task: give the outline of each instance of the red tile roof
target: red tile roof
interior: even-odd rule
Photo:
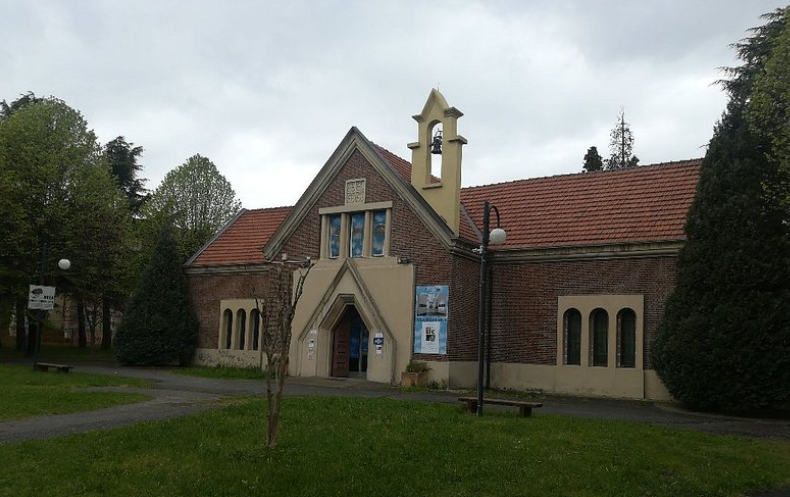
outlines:
[[[290,212],[293,207],[278,207],[252,210],[246,210],[223,232],[193,261],[192,265],[198,266],[228,264],[260,263],[265,260],[261,250]]]
[[[507,232],[507,243],[494,249],[506,250],[599,245],[683,240],[686,213],[695,195],[701,159],[690,160],[635,167],[616,171],[572,174],[465,188],[461,189],[461,201],[468,214],[460,213],[460,238],[478,243],[477,230],[482,228],[483,201],[487,200],[499,209],[503,227]],[[193,261],[193,266],[256,263],[263,262],[262,248],[291,211],[292,207],[246,210]],[[411,163],[376,145],[378,152],[406,182],[410,183]]]
[[[686,214],[695,194],[701,160],[696,159],[610,171],[558,176],[466,188],[461,190],[461,201],[478,227],[482,227],[483,204],[486,199],[500,210],[503,228],[507,231],[507,242],[498,249],[518,249],[598,245],[681,240],[685,239],[684,228]]]

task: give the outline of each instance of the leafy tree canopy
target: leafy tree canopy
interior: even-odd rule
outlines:
[[[228,221],[240,210],[241,204],[228,180],[219,172],[215,164],[207,158],[200,155],[194,155],[183,164],[169,172],[146,204],[143,214],[157,225],[168,221],[177,229],[182,260],[185,260],[199,249]]]

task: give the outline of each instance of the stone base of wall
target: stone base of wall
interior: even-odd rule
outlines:
[[[259,351],[233,350],[225,350],[198,348],[195,353],[193,361],[193,365],[211,367],[219,367],[217,366],[247,368],[260,367],[261,363],[261,356]]]
[[[539,365],[496,363],[491,365],[491,387],[498,389],[527,390],[537,390],[545,393],[595,397],[637,399],[664,401],[671,401],[672,397],[661,382],[654,370],[595,368],[575,368]],[[473,361],[426,361],[430,368],[428,382],[453,389],[475,389],[477,381],[477,363]],[[219,366],[248,368],[260,366],[260,351],[250,351],[206,349],[197,349],[193,363],[200,366],[215,367]]]
[[[667,401],[671,401],[672,397],[661,382],[654,370],[646,370],[611,368],[582,368],[521,364],[495,363],[491,365],[491,386],[496,389],[535,390],[553,394],[563,394],[579,396]],[[473,361],[437,362],[429,361],[430,372],[429,381],[447,385],[451,388],[475,389],[477,384],[477,363]]]

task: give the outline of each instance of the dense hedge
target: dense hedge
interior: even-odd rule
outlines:
[[[190,300],[187,281],[180,263],[177,246],[170,228],[165,228],[161,234],[148,265],[143,274],[120,324],[115,340],[115,356],[120,363],[128,365],[159,365],[186,364],[190,361],[195,349],[198,327],[198,321]]]

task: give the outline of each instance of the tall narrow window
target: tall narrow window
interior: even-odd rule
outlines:
[[[233,319],[233,315],[231,310],[227,309],[224,312],[224,349],[231,349],[232,343]]]
[[[338,214],[329,216],[329,258],[337,258],[340,256],[341,244],[341,215]]]
[[[636,364],[636,359],[635,355],[636,347],[636,316],[633,310],[627,308],[621,310],[618,314],[617,325],[618,323],[618,347],[619,349],[618,366],[624,368],[635,368]]]
[[[365,214],[363,213],[355,213],[351,215],[350,240],[349,250],[351,257],[362,257],[363,255],[364,234]]]
[[[569,365],[581,365],[581,313],[576,309],[570,309],[565,313],[564,320],[565,345],[566,349],[565,354],[565,363]]]
[[[606,311],[602,309],[595,309],[592,313],[590,320],[591,321],[592,341],[592,365],[604,367],[608,366],[608,315]]]
[[[372,256],[380,256],[384,255],[384,247],[386,235],[386,211],[382,210],[372,212]]]
[[[260,313],[257,309],[251,310],[252,341],[252,350],[257,351],[259,347],[260,321]]]
[[[238,350],[245,350],[246,320],[246,312],[243,310],[238,310],[237,321],[238,331],[237,329],[238,337]]]

